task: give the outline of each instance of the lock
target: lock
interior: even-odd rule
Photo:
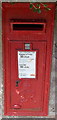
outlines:
[[[21,81],[22,80],[17,80],[16,83],[16,87],[18,87],[18,86]]]

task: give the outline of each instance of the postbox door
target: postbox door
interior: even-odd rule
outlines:
[[[10,67],[11,79],[10,77],[11,81],[10,80],[11,84],[11,91],[10,95],[11,107],[12,109],[25,110],[31,110],[42,111],[43,109],[44,96],[45,80],[45,73],[46,57],[46,42],[42,41],[43,42],[36,41],[36,42],[34,41],[30,43],[30,41],[26,42],[27,41],[22,42],[24,41],[10,41],[10,63],[11,61]]]

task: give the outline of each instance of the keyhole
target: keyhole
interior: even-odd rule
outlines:
[[[17,80],[16,82],[16,86],[17,88],[21,80]]]

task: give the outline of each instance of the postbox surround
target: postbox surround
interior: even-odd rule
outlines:
[[[29,9],[29,3],[20,3],[16,4],[13,6],[8,3],[2,3],[3,9],[2,13],[3,27],[3,58],[4,82],[4,113],[5,115],[26,116],[46,116],[48,113],[48,103],[49,93],[50,79],[51,63],[52,49],[53,37],[54,19],[54,14],[55,4],[53,3],[47,3],[52,10],[47,13],[42,7],[43,13],[42,13],[38,15],[37,12],[35,15],[32,10],[31,12]],[[24,78],[20,79],[22,82],[18,83],[19,78],[18,75],[18,54],[17,56],[18,51],[26,51],[30,52],[35,51],[36,53],[36,78],[32,78],[30,79],[26,78],[24,79]],[[17,101],[21,99],[18,97],[17,97],[19,89],[18,84],[23,85],[23,81],[25,82],[25,80],[27,81],[31,82],[32,90],[35,89],[34,83],[37,87],[38,84],[38,90],[36,86],[36,96],[38,91],[38,98],[36,97],[34,97],[36,100],[39,99],[37,104],[37,102],[36,101],[36,106],[32,101],[32,107],[31,105],[31,101],[29,97],[29,102],[27,105],[27,101],[25,105],[23,103],[23,107],[22,108],[22,104],[18,105],[20,103]],[[25,49],[25,45],[27,44],[28,46],[28,44],[30,45],[30,49]],[[30,97],[33,92],[30,93],[28,96]],[[23,10],[21,11],[20,12],[20,7]],[[35,27],[33,28],[32,29],[32,24]],[[45,16],[43,16],[43,14],[44,12],[45,14]],[[29,108],[29,104],[30,104],[31,108]],[[16,105],[15,102],[15,97],[16,99]],[[24,29],[24,25],[26,26]],[[38,26],[36,29],[36,25]],[[16,26],[18,25],[19,27]],[[25,94],[24,92],[23,95]],[[37,108],[38,105],[38,110]],[[24,5],[26,4],[26,6]],[[31,26],[31,30],[30,28]],[[42,68],[42,72],[41,70]],[[36,84],[35,82],[36,80]],[[32,84],[33,82],[33,86]],[[24,87],[23,89],[25,89]],[[26,93],[28,94],[28,92]],[[24,14],[25,13],[27,14]],[[27,83],[26,84],[27,86]],[[5,102],[6,101],[8,102]]]

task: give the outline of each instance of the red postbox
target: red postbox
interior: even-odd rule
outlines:
[[[4,113],[5,115],[26,116],[44,116],[48,115],[48,107],[49,95],[50,77],[51,63],[52,49],[53,37],[54,21],[55,3],[47,3],[48,5],[51,9],[50,11],[45,11],[45,10],[42,6],[42,12],[41,14],[35,13],[31,10],[29,8],[29,3],[16,3],[12,5],[13,4],[7,3],[2,3],[2,17],[3,23],[2,21],[3,27],[2,25],[3,29],[3,62],[4,80]]]

